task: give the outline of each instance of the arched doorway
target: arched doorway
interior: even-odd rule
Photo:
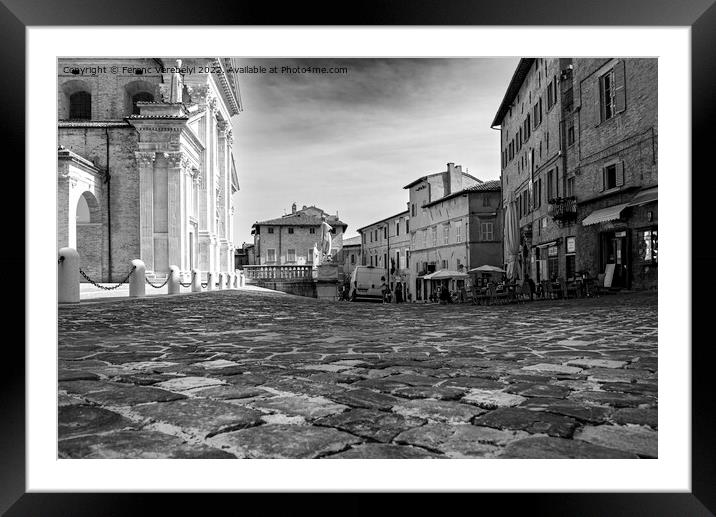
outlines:
[[[102,280],[102,220],[99,202],[92,192],[86,191],[79,196],[76,208],[76,248],[80,257],[80,267],[89,277],[98,282]]]

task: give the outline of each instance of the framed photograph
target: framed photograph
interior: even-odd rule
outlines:
[[[12,367],[6,383],[0,507],[10,515],[135,512],[140,492],[183,492],[356,492],[452,492],[514,504],[516,494],[521,513],[703,515],[716,513],[713,391],[707,383],[711,354],[694,316],[709,305],[691,285],[691,271],[709,271],[714,260],[690,235],[704,235],[706,199],[711,185],[691,186],[695,164],[708,171],[704,158],[713,136],[716,10],[712,0],[691,0],[678,6],[638,0],[605,5],[427,3],[362,6],[353,21],[339,18],[332,9],[181,3],[169,10],[143,2],[111,6],[3,0],[5,91],[6,144],[26,175],[7,174],[25,193],[24,259],[8,258],[6,267],[26,280],[25,351],[9,346]],[[658,213],[659,167],[664,200]],[[656,239],[661,214],[661,255]]]

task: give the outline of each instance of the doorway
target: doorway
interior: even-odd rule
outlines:
[[[629,236],[629,232],[625,230],[604,232],[601,235],[601,255],[600,272],[604,272],[608,264],[614,264],[614,271],[611,286],[618,288],[630,288],[631,280],[629,275],[631,259],[630,255]]]

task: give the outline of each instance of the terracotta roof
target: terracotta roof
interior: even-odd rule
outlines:
[[[348,246],[360,246],[362,242],[361,236],[360,235],[348,239],[344,239],[343,242],[343,246],[344,248]]]
[[[408,216],[410,211],[406,210],[404,211],[389,217],[380,220],[369,224],[365,226],[358,229],[357,231],[359,232],[371,226],[372,226],[383,223],[392,219],[397,218],[404,216]]]
[[[318,216],[309,215],[298,210],[295,214],[291,214],[278,218],[254,223],[251,227],[262,226],[319,226],[322,222],[322,218]],[[340,226],[347,227],[347,224],[341,221],[335,215],[326,215],[326,222],[332,226]]]
[[[490,180],[468,187],[433,201],[425,204],[424,206],[431,206],[455,197],[472,192],[476,192],[501,191],[501,180]]]
[[[497,191],[501,190],[501,180],[490,180],[462,189],[465,191]]]

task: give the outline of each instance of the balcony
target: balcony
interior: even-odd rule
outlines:
[[[549,202],[548,215],[555,221],[561,224],[569,224],[575,221],[577,217],[577,203],[576,198],[572,196],[573,197],[556,198],[550,199]]]

